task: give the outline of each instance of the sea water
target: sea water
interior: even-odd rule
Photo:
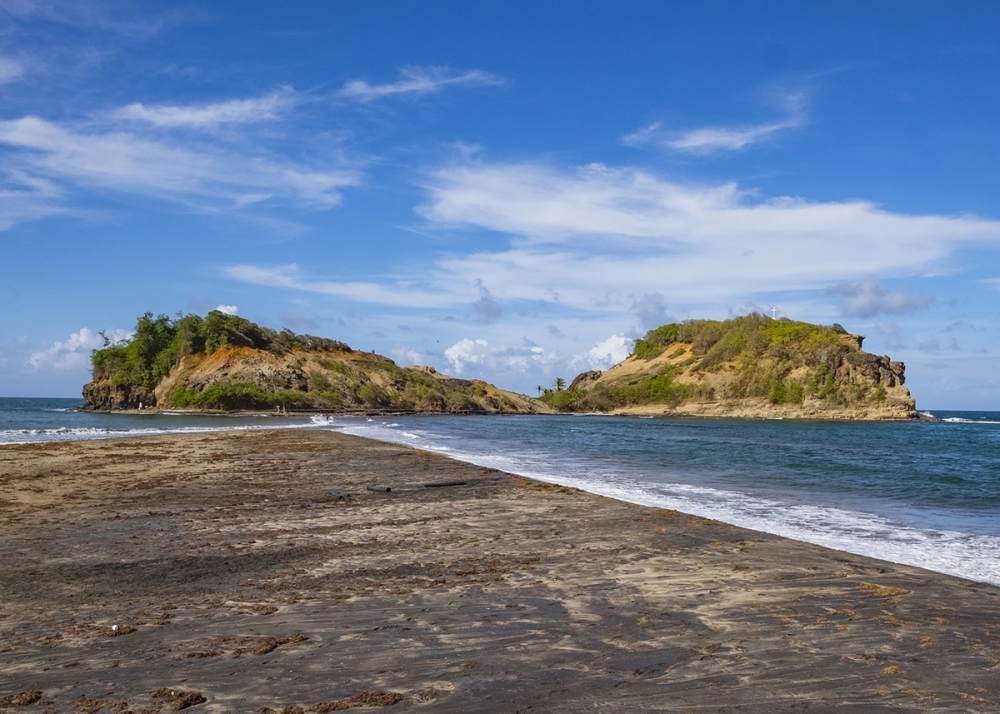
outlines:
[[[570,486],[630,502],[676,510],[829,547],[1000,585],[1000,413],[937,412],[938,421],[888,422],[813,422],[789,420],[656,419],[595,416],[478,416],[316,417],[263,415],[232,417],[178,414],[114,415],[65,411],[78,400],[0,400],[0,443],[110,437],[137,434],[278,427],[332,430],[403,444],[476,464]]]

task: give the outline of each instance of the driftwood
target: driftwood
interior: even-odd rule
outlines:
[[[467,481],[445,481],[441,482],[436,482],[423,484],[425,488],[447,487],[456,486],[462,486],[467,485]]]
[[[377,485],[365,485],[366,490],[376,492],[387,492],[385,493],[391,492],[391,488],[389,486]]]

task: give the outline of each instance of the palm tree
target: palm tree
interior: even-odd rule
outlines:
[[[541,395],[543,388],[541,385],[539,385],[536,387],[539,395]]]
[[[553,385],[556,389],[556,391],[562,391],[565,387],[565,379],[561,377],[557,377]]]

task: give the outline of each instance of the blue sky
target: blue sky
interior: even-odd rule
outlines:
[[[844,326],[867,336],[866,349],[907,362],[908,383],[921,408],[1000,409],[1000,213],[996,188],[1000,183],[1000,7],[993,3],[807,3],[517,2],[213,3],[208,5],[0,0],[0,394],[10,396],[78,395],[99,330],[124,336],[140,313],[206,312],[220,306],[263,324],[341,339],[353,346],[521,391],[615,363],[647,329],[669,321],[771,310],[792,318]]]

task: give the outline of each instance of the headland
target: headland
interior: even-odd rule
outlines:
[[[825,326],[752,314],[723,321],[692,320],[660,326],[636,341],[632,355],[605,371],[588,371],[577,376],[566,389],[547,390],[541,401],[560,411],[639,415],[690,416],[738,418],[773,418],[883,420],[917,419],[916,403],[905,386],[905,364],[862,351],[863,335],[850,334],[840,325]]]

